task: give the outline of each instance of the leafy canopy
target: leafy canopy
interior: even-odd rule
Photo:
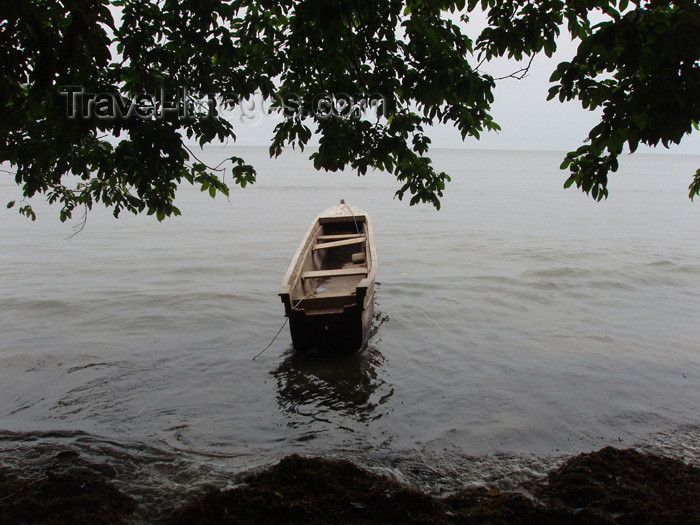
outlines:
[[[279,155],[285,146],[303,148],[315,134],[320,146],[311,156],[316,168],[334,171],[348,166],[361,175],[374,168],[393,173],[399,182],[398,197],[410,194],[410,203],[429,202],[438,207],[449,175],[435,171],[427,154],[431,143],[424,130],[431,123],[454,123],[464,138],[499,128],[489,113],[496,81],[479,70],[481,62],[504,57],[526,60],[539,53],[552,56],[562,30],[580,42],[574,60],[559,64],[551,78],[550,99],[579,100],[586,109],[602,108],[602,117],[583,146],[567,155],[562,167],[571,173],[564,186],[575,184],[598,200],[607,196],[607,178],[625,147],[634,152],[640,144],[669,146],[697,128],[700,117],[700,6],[696,1],[512,0],[231,0],[24,0],[1,3],[0,161],[11,163],[25,199],[40,194],[59,204],[61,221],[70,217],[77,206],[89,209],[97,202],[112,208],[115,217],[122,211],[154,213],[159,220],[180,213],[173,203],[176,188],[183,182],[199,185],[204,192],[228,194],[229,188],[219,171],[199,161],[186,144],[234,140],[243,129],[228,118],[231,108],[259,96],[283,117],[274,134],[269,153]],[[255,170],[241,158],[232,157],[233,183],[244,186],[255,181]],[[467,35],[471,13],[484,12],[488,23],[475,39]],[[691,199],[700,192],[700,169],[689,186]],[[20,202],[19,212],[34,218],[32,207]]]

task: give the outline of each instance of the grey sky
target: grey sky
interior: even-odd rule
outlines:
[[[518,150],[565,151],[574,150],[582,144],[590,130],[598,121],[597,114],[583,109],[575,102],[563,104],[556,100],[546,101],[550,85],[548,79],[558,63],[573,58],[577,46],[568,39],[568,34],[564,28],[559,39],[557,52],[551,59],[541,54],[536,57],[526,78],[518,80],[510,78],[498,81],[492,111],[495,120],[503,129],[499,132],[484,133],[479,140],[469,137],[463,142],[458,131],[452,127],[442,125],[432,128],[429,133],[433,148],[503,149]],[[259,106],[250,111],[251,118],[241,119],[240,111],[232,115],[237,136],[236,146],[269,146],[274,127],[279,120],[261,111]],[[693,155],[700,155],[700,131],[685,137],[680,145],[674,145],[668,150],[662,147],[648,148],[641,146],[637,151]],[[487,23],[485,14],[477,9],[469,14],[469,24],[460,21],[460,13],[445,13],[472,38],[476,39]],[[513,73],[520,67],[516,62],[501,60],[485,64],[481,69],[497,78]],[[592,22],[606,19],[603,14],[590,13]],[[111,9],[116,20],[120,18],[121,9],[112,5]]]
[[[509,78],[498,81],[492,111],[495,120],[503,129],[499,132],[483,133],[480,140],[468,137],[463,143],[458,131],[450,126],[437,126],[430,131],[433,148],[507,149],[518,150],[571,151],[582,145],[589,131],[598,121],[599,113],[584,110],[578,102],[561,103],[557,100],[546,101],[550,85],[549,78],[559,62],[571,59],[575,53],[575,45],[561,37],[557,51],[551,59],[539,54],[534,60],[527,76],[521,80]],[[273,116],[258,116],[238,128],[238,145],[268,145],[276,121]],[[700,155],[700,131],[684,138],[681,144],[667,149],[661,146],[654,148],[640,147],[637,151],[642,152]],[[497,78],[510,74],[519,68],[517,63],[506,61],[488,63],[481,69]]]

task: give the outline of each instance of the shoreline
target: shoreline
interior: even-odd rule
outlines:
[[[597,451],[571,457],[540,480],[531,482],[521,491],[500,491],[494,487],[469,487],[443,497],[426,494],[385,476],[359,467],[350,461],[293,455],[266,469],[246,476],[232,488],[209,487],[181,500],[161,502],[157,517],[144,517],[139,501],[115,487],[108,465],[86,465],[77,451],[62,451],[54,457],[61,468],[48,469],[43,477],[25,479],[10,474],[0,467],[0,523],[125,523],[162,523],[172,525],[190,523],[412,523],[575,524],[694,523],[700,520],[700,468],[685,463],[680,460],[634,450],[606,447]]]

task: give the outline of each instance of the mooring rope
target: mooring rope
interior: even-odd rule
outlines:
[[[255,356],[251,359],[254,360],[261,355],[268,349],[270,348],[280,334],[284,328],[288,321],[288,317],[286,317],[281,327],[270,343],[261,351]]]
[[[282,325],[276,334],[268,345],[261,351],[251,359],[254,360],[261,355],[270,348],[282,331],[290,318],[286,317]],[[292,309],[295,309],[301,302],[303,300],[310,297],[314,297],[312,293],[311,295],[305,296],[299,299],[296,304],[292,306]]]
[[[344,199],[341,199],[341,203],[347,208],[353,218],[357,234],[361,234],[355,215],[352,210],[350,206],[346,203]]]

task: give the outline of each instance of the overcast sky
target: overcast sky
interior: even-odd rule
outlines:
[[[550,59],[543,55],[536,57],[527,76],[520,80],[510,78],[498,81],[492,111],[495,120],[503,129],[499,132],[483,133],[480,140],[469,138],[463,143],[458,131],[450,126],[441,126],[433,128],[430,133],[433,148],[506,149],[520,150],[571,151],[582,145],[590,130],[598,121],[598,113],[582,109],[579,102],[561,103],[557,100],[546,101],[550,85],[549,78],[559,62],[571,59],[575,53],[575,46],[561,37],[557,53]],[[260,116],[239,127],[237,145],[268,145],[276,120],[270,116]],[[638,151],[679,154],[700,155],[700,131],[685,137],[680,145],[674,146],[668,150],[662,147],[648,148],[641,146]],[[482,69],[497,78],[512,73],[519,68],[516,64],[503,62],[487,64]]]
[[[591,112],[582,108],[579,102],[560,103],[557,98],[547,102],[548,91],[551,86],[549,78],[559,62],[570,60],[575,54],[576,48],[574,44],[561,37],[557,53],[550,59],[543,55],[537,56],[534,60],[528,76],[522,80],[512,79],[504,79],[497,83],[493,113],[494,118],[502,127],[502,132],[485,134],[479,142],[474,139],[467,139],[466,147],[475,148],[569,151],[577,148],[582,144],[591,128],[599,122],[600,111]],[[640,147],[638,151],[700,155],[700,131],[684,138],[680,145],[667,149],[662,146],[655,148]],[[487,71],[497,77],[513,72],[513,66],[495,65],[496,71]],[[450,136],[449,130],[441,130],[440,135]],[[461,147],[455,143],[452,147]]]
[[[483,133],[480,140],[469,137],[463,142],[458,131],[452,127],[443,125],[432,128],[428,134],[432,139],[432,148],[505,149],[518,150],[569,151],[577,149],[587,137],[589,131],[598,121],[598,114],[582,109],[578,102],[561,104],[558,100],[546,101],[550,85],[549,78],[559,62],[569,60],[575,55],[576,47],[568,38],[565,28],[557,42],[558,50],[551,59],[542,54],[535,57],[527,77],[519,80],[510,78],[498,81],[491,113],[502,129],[498,132]],[[253,117],[241,119],[240,109],[229,116],[233,119],[237,137],[236,145],[247,146],[269,146],[274,127],[279,119],[266,114],[258,107],[248,113]],[[656,148],[639,147],[638,152],[651,152],[694,155],[700,155],[700,131],[685,137],[680,145],[674,145],[668,150],[660,146]],[[469,24],[460,21],[460,13],[444,13],[474,40],[486,25],[486,15],[477,9],[469,14]],[[488,63],[481,69],[497,78],[510,74],[518,69],[518,64],[501,61]],[[593,13],[588,14],[594,23],[605,20],[605,15]],[[120,18],[121,9],[111,6],[116,21]]]

